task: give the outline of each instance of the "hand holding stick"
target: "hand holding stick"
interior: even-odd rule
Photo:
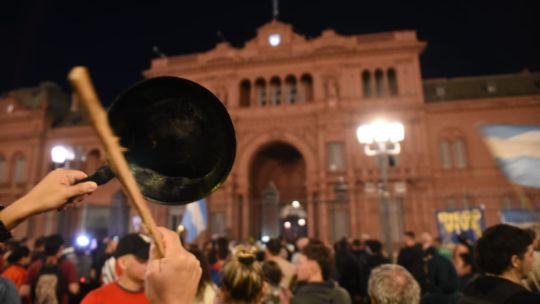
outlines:
[[[163,257],[165,251],[163,241],[159,233],[155,222],[146,204],[146,202],[135,180],[123,155],[118,139],[114,134],[109,124],[107,115],[100,102],[95,91],[86,68],[79,66],[73,68],[70,72],[68,76],[70,82],[80,97],[83,104],[89,113],[89,117],[105,149],[109,164],[118,179],[133,202],[135,208],[154,239],[159,256]]]

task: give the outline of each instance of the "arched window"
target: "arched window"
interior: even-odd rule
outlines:
[[[257,102],[259,106],[265,106],[267,102],[266,97],[266,83],[264,79],[260,78],[258,79],[257,79],[255,84],[257,97]]]
[[[251,84],[249,80],[245,79],[240,84],[240,107],[249,107],[250,105],[251,91]]]
[[[13,171],[13,181],[16,183],[22,183],[26,181],[25,171],[26,163],[26,159],[24,155],[22,154],[17,154],[14,159],[13,166],[14,170]]]
[[[393,96],[397,96],[398,94],[398,89],[397,82],[396,73],[395,69],[391,68],[387,70],[387,76],[389,88],[390,95]]]
[[[4,156],[0,154],[0,183],[3,183],[7,181],[7,175],[6,173],[7,169],[6,160]]]
[[[292,75],[290,75],[286,77],[285,81],[286,99],[286,103],[291,104],[295,104],[297,100],[297,86],[296,77]]]
[[[276,76],[270,80],[270,94],[271,98],[270,100],[272,105],[279,105],[281,102],[281,80]]]
[[[383,76],[384,76],[382,71],[383,70],[377,69],[375,73],[375,78],[376,92],[376,96],[378,96],[379,97],[383,95],[384,85],[384,81]]]
[[[447,169],[451,168],[452,166],[450,155],[450,151],[449,142],[447,139],[443,139],[440,143],[440,151],[442,168]]]
[[[371,81],[371,75],[370,71],[366,70],[365,69],[362,73],[362,81],[363,97],[366,98],[370,97],[372,96]]]
[[[454,159],[455,167],[458,168],[465,168],[467,165],[466,155],[465,150],[465,146],[464,142],[462,138],[458,138],[453,141],[454,148]]]
[[[313,92],[313,79],[311,75],[309,74],[303,74],[301,77],[301,95],[299,101],[302,102],[313,102],[313,97],[314,99]]]

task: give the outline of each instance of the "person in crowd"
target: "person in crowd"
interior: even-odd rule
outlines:
[[[433,238],[431,234],[427,232],[423,232],[420,236],[420,242],[421,246],[424,251],[433,246]]]
[[[25,246],[18,245],[12,249],[10,254],[7,259],[8,265],[6,269],[2,272],[2,276],[7,279],[13,281],[18,290],[23,284],[27,271],[26,269],[30,262],[30,250]]]
[[[339,276],[335,277],[340,286],[346,289],[354,303],[360,302],[362,297],[362,292],[361,292],[363,283],[361,274],[365,271],[365,259],[364,259],[353,254],[349,247],[347,239],[343,238],[334,245],[335,251],[335,266],[337,270],[335,273]]]
[[[222,280],[222,269],[224,264],[230,253],[229,248],[229,240],[225,237],[217,237],[215,248],[209,257],[208,256],[209,261],[214,261],[210,265],[210,273],[212,281],[218,286],[221,286]]]
[[[281,285],[283,274],[279,266],[276,262],[271,260],[266,260],[268,261],[263,262],[262,268],[266,289],[265,287],[266,292],[262,303],[267,304],[289,304],[292,297],[292,293],[286,288]]]
[[[32,263],[37,260],[43,260],[45,257],[44,248],[44,244],[45,238],[46,237],[42,236],[38,238],[34,241],[34,243],[31,258],[31,263]]]
[[[454,260],[454,266],[458,275],[459,279],[459,289],[462,293],[468,284],[479,276],[478,270],[474,261],[474,256],[472,252],[467,252],[460,255],[458,259]]]
[[[385,256],[382,252],[382,243],[377,240],[372,239],[365,241],[366,247],[366,269],[369,275],[372,270],[380,265],[390,263],[390,259]]]
[[[521,281],[531,271],[534,260],[533,242],[535,238],[534,232],[505,224],[498,224],[485,230],[481,238],[477,241],[475,249],[476,255],[476,263],[484,274],[471,282],[466,288],[460,303],[493,303],[498,304],[523,303],[540,303],[540,295],[530,292],[521,285]]]
[[[289,261],[292,259],[292,255],[294,251],[294,246],[292,246],[292,250],[290,245],[284,237],[280,235],[278,239],[279,239],[281,243],[281,247],[280,256],[284,259],[288,261]]]
[[[524,281],[524,286],[534,293],[540,294],[540,225],[535,225],[530,228],[535,232],[535,240],[533,244],[534,250],[534,258],[535,260],[531,271],[527,277]]]
[[[291,263],[295,266],[300,255],[301,250],[309,243],[309,238],[305,237],[300,237],[296,242],[296,250],[293,254],[291,258]]]
[[[359,274],[360,289],[359,293],[361,298],[359,302],[365,302],[368,297],[368,281],[372,270],[381,265],[390,263],[389,259],[383,255],[382,250],[382,244],[379,240],[369,239],[364,241],[366,250],[365,265],[363,269]]]
[[[411,231],[407,231],[404,233],[403,246],[399,252],[398,256],[397,263],[402,266],[409,271],[417,281],[422,289],[423,288],[424,282],[424,266],[422,246],[416,242],[415,233]]]
[[[0,277],[0,303],[5,304],[20,304],[21,302],[17,289],[12,281],[3,277]]]
[[[246,304],[259,303],[262,299],[264,295],[263,289],[264,285],[264,280],[261,266],[256,260],[255,253],[255,249],[250,247],[245,247],[240,245],[236,247],[234,251],[225,262],[223,266],[222,277],[222,284],[219,297],[222,304],[232,304],[239,303]]]
[[[440,237],[435,237],[433,241],[433,245],[437,250],[439,254],[445,257],[450,260],[452,260],[452,252],[443,242],[442,238]]]
[[[95,257],[93,260],[90,271],[90,279],[93,289],[99,287],[102,283],[105,284],[115,281],[117,277],[115,271],[113,271],[116,265],[109,265],[114,262],[110,262],[106,266],[106,262],[110,259],[114,257],[113,256],[118,244],[118,238],[116,236],[110,239],[104,240],[104,249],[102,252],[96,253]],[[105,268],[107,273],[105,279],[102,278],[103,270]],[[112,271],[114,275],[110,273]]]
[[[281,241],[277,238],[271,238],[266,244],[266,249],[265,254],[266,260],[273,261],[277,263],[280,268],[283,275],[281,281],[281,286],[290,289],[292,280],[296,272],[294,265],[285,259],[280,255],[282,249],[282,245]]]
[[[150,248],[150,255],[146,270],[146,295],[152,304],[180,304],[191,303],[195,297],[198,282],[201,276],[201,268],[197,259],[184,249],[176,233],[163,227],[157,227],[161,234],[165,249],[164,256],[159,255],[156,247],[153,243]],[[76,203],[82,201],[84,195],[92,193],[98,186],[93,182],[75,184],[76,181],[87,177],[83,171],[58,169],[51,172],[43,179],[27,194],[0,212],[0,243],[11,238],[10,230],[27,218],[36,214],[61,208],[68,202]],[[19,303],[20,299],[12,282],[0,277],[0,303],[6,304]],[[182,282],[182,288],[178,287],[178,282]],[[49,257],[45,257],[44,261],[50,260]],[[21,292],[25,289],[23,284]]]
[[[300,304],[307,303],[312,304],[325,303],[344,304],[351,303],[350,297],[346,290],[341,287],[335,282],[331,280],[333,259],[330,249],[319,242],[310,242],[301,252],[297,265],[297,277],[298,283],[294,292],[294,296],[291,303],[296,304]]]
[[[453,264],[452,262],[438,253],[435,247],[431,246],[424,250],[424,268],[426,272],[425,277],[423,294],[421,300],[421,304],[457,304],[460,296],[459,289],[459,279]]]
[[[458,241],[455,246],[452,253],[452,259],[455,265],[459,263],[460,256],[463,254],[470,254],[472,255],[474,250],[473,247],[472,243],[467,239],[465,235],[459,235],[458,237]]]
[[[361,241],[360,239],[354,239],[351,244],[351,253],[356,257],[361,260],[365,260],[365,259],[367,255],[365,243],[365,241]]]
[[[114,255],[117,264],[120,268],[121,272],[116,282],[110,283],[92,291],[83,299],[82,304],[96,304],[100,303],[105,304],[110,303],[112,304],[123,303],[144,304],[149,302],[145,295],[144,290],[145,282],[144,277],[146,264],[149,256],[149,241],[139,234],[128,234],[120,239]]]
[[[372,270],[368,285],[368,291],[371,304],[418,304],[420,301],[420,288],[417,282],[409,272],[402,266],[391,264],[384,264]]]
[[[78,281],[75,266],[68,260],[61,257],[64,241],[61,235],[55,234],[45,238],[45,260],[37,260],[30,265],[23,284],[20,289],[21,296],[26,297],[30,297],[35,302],[41,303],[49,301],[57,301],[60,303],[67,303],[70,296],[77,295],[80,287]]]
[[[210,275],[210,271],[208,263],[203,253],[198,248],[192,248],[188,251],[195,256],[201,265],[202,273],[199,283],[197,288],[196,297],[193,303],[196,304],[214,304],[217,294],[217,287],[212,281]]]

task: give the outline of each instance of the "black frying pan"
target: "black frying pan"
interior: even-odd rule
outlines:
[[[196,83],[182,78],[166,76],[153,78],[139,82],[121,94],[109,108],[108,117],[111,127],[119,138],[121,146],[127,149],[124,154],[143,194],[150,200],[167,205],[180,205],[190,203],[208,195],[222,184],[231,170],[236,155],[236,141],[234,127],[225,107],[210,91]],[[100,185],[107,182],[115,176],[112,170],[106,165],[86,179],[94,181]]]

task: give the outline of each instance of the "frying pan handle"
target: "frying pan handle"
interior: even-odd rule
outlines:
[[[76,181],[77,185],[79,183],[90,181],[91,181],[95,182],[98,186],[104,184],[108,182],[116,176],[109,166],[106,165],[101,167],[95,172],[91,175],[83,179]]]
[[[116,176],[109,166],[106,165],[101,167],[95,172],[91,175],[86,177],[86,178],[79,180],[76,181],[75,184],[83,183],[84,182],[91,181],[95,182],[98,186],[102,185],[108,182]],[[64,204],[64,205],[58,208],[58,211],[62,211],[65,207],[71,204],[77,200],[77,198],[79,198],[82,196],[75,196],[71,198]]]

